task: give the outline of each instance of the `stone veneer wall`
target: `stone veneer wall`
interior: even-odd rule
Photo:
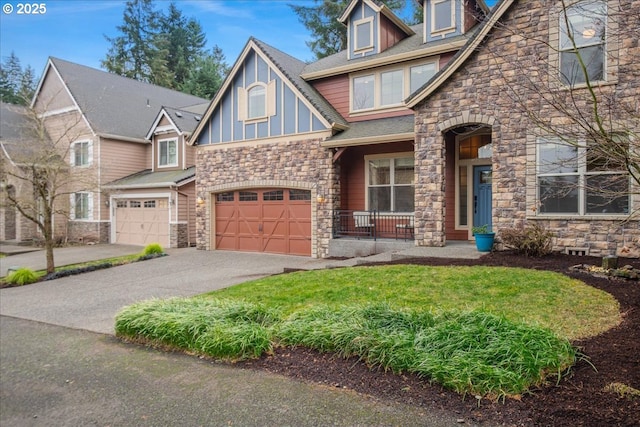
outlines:
[[[555,233],[554,245],[556,250],[572,247],[587,247],[591,255],[613,254],[636,242],[640,247],[640,225],[637,217],[625,225],[621,216],[613,217],[547,217],[537,214],[535,137],[545,135],[526,115],[526,111],[539,113],[555,126],[567,125],[567,119],[543,98],[551,92],[567,99],[570,95],[568,89],[549,88],[548,76],[554,72],[554,62],[547,60],[554,53],[544,42],[557,40],[557,14],[553,15],[555,1],[520,1],[515,3],[483,43],[446,83],[415,107],[416,128],[416,245],[440,246],[446,243],[444,219],[448,209],[454,210],[454,206],[445,206],[444,191],[453,191],[454,183],[444,182],[445,152],[444,132],[466,125],[482,125],[491,129],[493,148],[493,228],[499,233],[501,228],[520,226],[534,220]],[[597,88],[599,96],[615,97],[617,106],[624,102],[636,109],[635,115],[617,117],[626,126],[636,127],[640,116],[637,112],[640,89],[640,50],[637,38],[629,37],[618,40],[612,32],[607,42],[608,55],[607,80],[612,83]],[[611,24],[611,28],[638,27],[637,17],[640,13],[640,2],[626,2],[624,13],[615,18],[630,21]],[[636,213],[640,208],[637,186],[633,192],[631,211]],[[579,101],[586,112],[590,107],[589,102]],[[617,2],[609,1],[610,11]]]
[[[338,193],[338,172],[332,162],[332,151],[320,146],[321,138],[274,143],[259,143],[248,145],[207,145],[198,147],[196,163],[196,194],[206,202],[196,207],[196,245],[198,249],[211,250],[214,245],[211,239],[211,226],[212,214],[215,204],[212,193],[248,188],[293,188],[311,190],[311,205],[312,257],[327,257],[329,241],[332,235],[332,210]],[[319,195],[324,196],[325,201],[321,203],[317,200]]]
[[[98,243],[110,243],[110,222],[78,221],[69,221],[68,226],[67,237],[69,241],[87,243],[91,242]]]
[[[181,248],[188,247],[188,223],[171,223],[170,226],[170,248]]]

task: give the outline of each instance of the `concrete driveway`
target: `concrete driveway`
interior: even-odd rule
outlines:
[[[286,268],[300,268],[304,269],[323,268],[329,261],[300,257],[218,251],[202,251],[192,248],[167,250],[169,256],[39,283],[22,287],[0,289],[0,315],[8,316],[101,333],[114,334],[114,316],[121,308],[132,303],[152,298],[165,298],[177,296],[191,296],[241,283],[248,280],[282,272]],[[14,264],[24,266],[29,264],[29,257],[42,257],[42,254],[31,253],[3,258]],[[94,253],[93,258],[99,257],[103,247],[84,247],[84,253]],[[121,247],[122,252],[129,252],[132,247]]]

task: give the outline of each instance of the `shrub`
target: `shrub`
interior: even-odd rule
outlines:
[[[553,233],[545,229],[542,225],[536,224],[532,224],[524,228],[518,228],[504,229],[500,231],[501,239],[505,246],[527,256],[541,257],[552,253],[552,243]]]
[[[9,274],[6,280],[9,284],[22,286],[23,285],[30,284],[35,282],[39,279],[33,270],[26,268],[21,268]]]
[[[162,254],[164,253],[163,249],[161,245],[157,243],[154,243],[147,245],[142,252],[142,257],[152,255]]]

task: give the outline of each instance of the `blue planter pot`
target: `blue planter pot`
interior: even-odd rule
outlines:
[[[491,232],[492,233],[475,234],[475,238],[477,250],[481,252],[490,252],[493,246],[495,237],[495,233]]]

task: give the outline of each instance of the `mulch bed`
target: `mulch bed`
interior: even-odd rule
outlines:
[[[487,265],[519,267],[557,271],[579,279],[590,285],[612,294],[620,303],[623,319],[621,325],[599,336],[574,343],[589,359],[579,360],[570,373],[558,382],[517,398],[508,398],[503,401],[478,400],[473,396],[464,397],[412,375],[398,375],[378,370],[371,370],[363,363],[355,359],[345,359],[329,354],[323,354],[303,348],[279,348],[274,354],[238,364],[244,367],[263,370],[339,388],[347,388],[379,398],[421,407],[441,409],[453,414],[466,424],[521,426],[640,426],[640,397],[623,397],[604,389],[611,383],[622,383],[640,390],[640,282],[596,277],[585,272],[571,271],[569,267],[579,264],[601,265],[601,258],[579,257],[557,254],[541,258],[528,258],[509,252],[489,253],[478,260],[425,258],[395,261],[394,265],[405,263],[428,265]],[[640,268],[640,260],[630,260],[621,258],[619,262]]]

